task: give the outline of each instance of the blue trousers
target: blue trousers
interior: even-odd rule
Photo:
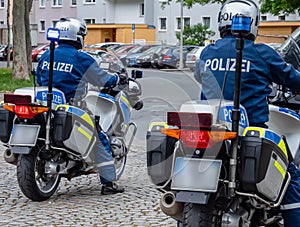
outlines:
[[[300,170],[296,167],[294,163],[291,163],[288,168],[288,172],[289,172],[291,176],[291,180],[288,187],[287,191],[283,199],[283,201],[281,207],[282,212],[284,221],[284,226],[287,227],[300,227]]]
[[[97,145],[97,149],[95,161],[96,161],[99,172],[100,178],[100,182],[103,184],[117,180],[116,179],[116,172],[114,164],[114,160],[112,156],[109,139],[108,138],[106,134],[100,131],[99,136],[99,140]]]

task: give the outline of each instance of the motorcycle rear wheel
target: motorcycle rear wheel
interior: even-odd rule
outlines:
[[[214,214],[214,210],[213,208],[208,206],[209,205],[204,205],[189,203],[185,203],[184,207],[184,211],[183,226],[186,227],[214,227],[218,226],[216,222],[216,217]]]
[[[40,148],[37,146],[33,148],[30,154],[24,154],[19,156],[17,164],[17,178],[19,186],[24,195],[30,199],[34,201],[44,201],[50,198],[54,194],[58,187],[61,179],[60,175],[58,174],[50,176],[44,173],[45,165],[45,160],[40,157]]]

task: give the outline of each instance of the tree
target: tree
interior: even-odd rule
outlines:
[[[191,26],[188,25],[184,27],[183,36],[183,45],[191,45],[204,46],[205,42],[209,37],[210,36],[212,36],[216,33],[210,30],[209,30],[207,26],[203,26],[202,24],[198,23],[198,24]],[[179,41],[180,37],[180,33],[177,33],[176,36],[178,39]]]
[[[293,13],[300,12],[300,1],[298,0],[259,0],[261,11],[263,13],[270,13],[274,15],[278,15],[281,13],[286,13],[288,14]],[[198,4],[203,5],[211,3],[219,3],[223,4],[226,0],[183,0],[185,6],[189,8],[191,8],[194,4]],[[165,4],[169,4],[173,0],[167,0],[161,4],[164,6]],[[173,1],[180,2],[181,2],[181,0],[175,0]]]
[[[31,45],[30,30],[29,13],[32,6],[32,0],[14,0],[13,3],[13,27],[12,25],[13,33],[13,73],[13,77],[19,79],[23,79],[30,80],[29,76],[31,71]]]
[[[281,13],[286,13],[288,14],[293,13],[300,12],[300,1],[298,0],[260,0],[261,6],[261,11],[262,13],[266,13],[268,12],[273,14],[274,15],[278,15]]]
[[[183,5],[186,7],[191,8],[194,4],[207,5],[205,4],[216,3],[223,3],[227,0],[183,0]],[[163,7],[167,4],[169,4],[174,0],[167,0],[162,2],[162,7]],[[175,0],[173,1],[180,2],[181,2],[181,0]]]
[[[7,68],[11,67],[10,66],[10,59],[11,57],[10,54],[11,56],[10,51],[10,39],[11,35],[10,28],[10,11],[11,7],[10,0],[7,0],[7,32],[8,30],[7,34],[8,46],[7,61]]]

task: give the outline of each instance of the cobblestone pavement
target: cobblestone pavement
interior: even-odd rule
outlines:
[[[104,196],[100,194],[100,186],[98,174],[94,174],[75,178],[69,181],[63,178],[57,191],[48,201],[42,202],[34,202],[26,198],[22,193],[18,185],[16,175],[16,167],[5,162],[3,158],[4,148],[1,143],[0,148],[0,226],[49,226],[58,227],[73,226],[112,227],[127,226],[125,227],[136,226],[144,227],[147,226],[176,226],[176,222],[167,216],[160,210],[159,203],[160,194],[151,182],[147,174],[146,163],[146,154],[144,146],[135,145],[129,153],[127,165],[123,175],[119,181],[125,188],[125,192],[121,194],[109,195]]]

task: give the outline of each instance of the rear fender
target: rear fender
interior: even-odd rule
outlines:
[[[12,146],[11,149],[11,153],[16,154],[30,154],[32,150],[32,147],[15,146]]]
[[[204,192],[188,191],[180,191],[176,193],[176,202],[190,203],[201,204],[207,204],[210,197],[211,193]]]

